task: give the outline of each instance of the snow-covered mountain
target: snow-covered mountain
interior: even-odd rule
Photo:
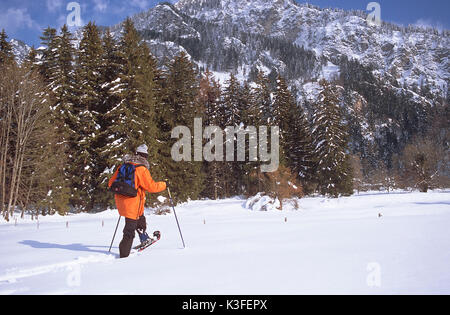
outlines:
[[[11,46],[17,62],[21,63],[23,62],[30,51],[31,48],[27,44],[20,40],[15,39],[11,39],[9,43],[10,43]]]
[[[300,46],[313,51],[319,56],[323,56],[333,62],[343,55],[351,59],[355,59],[366,65],[372,65],[382,74],[386,74],[393,77],[401,84],[406,83],[409,87],[415,84],[419,86],[427,79],[437,88],[445,91],[448,87],[450,64],[449,65],[450,39],[448,32],[439,33],[435,30],[428,30],[410,27],[406,28],[384,23],[381,27],[368,25],[366,20],[367,14],[361,11],[346,11],[335,9],[322,9],[290,0],[258,0],[254,1],[240,0],[181,0],[175,4],[175,8],[190,17],[220,25],[231,24],[237,27],[240,31],[260,34],[272,37],[282,37]]]

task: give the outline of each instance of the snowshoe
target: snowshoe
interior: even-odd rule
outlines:
[[[138,231],[138,233],[140,240],[141,244],[143,244],[147,242],[150,238],[150,237],[146,232],[140,233]]]
[[[155,231],[153,234],[153,236],[154,238],[149,237],[147,233],[143,233],[144,237],[143,235],[144,238],[146,234],[147,239],[146,239],[139,245],[133,248],[133,249],[138,251],[139,252],[140,252],[147,248],[155,243],[160,240],[161,236],[161,234],[159,231]]]

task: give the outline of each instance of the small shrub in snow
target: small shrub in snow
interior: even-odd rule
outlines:
[[[265,194],[260,192],[261,193],[257,193],[255,196],[248,198],[248,199],[245,206],[246,208],[255,211],[262,211],[281,210],[280,207],[281,204],[278,198],[273,198]]]
[[[255,185],[260,191],[253,197],[256,198],[262,199],[260,202],[266,205],[272,204],[276,204],[276,209],[282,210],[284,201],[293,198],[299,198],[303,196],[303,190],[301,185],[298,181],[296,175],[288,168],[281,165],[276,172],[268,173],[262,173],[258,171],[251,172],[251,176]],[[267,199],[269,198],[272,202],[271,204]]]

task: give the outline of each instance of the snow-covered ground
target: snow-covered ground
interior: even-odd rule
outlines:
[[[118,247],[124,223],[122,219],[111,255],[108,249],[118,216],[117,211],[107,211],[97,214],[82,214],[65,217],[41,217],[38,223],[29,219],[0,223],[0,294],[247,294],[251,295],[280,294],[450,294],[450,190],[425,193],[396,192],[389,194],[374,192],[336,199],[317,198],[301,198],[299,210],[256,212],[244,208],[245,200],[231,199],[216,201],[195,201],[176,207],[187,248],[183,249],[173,214],[163,216],[147,215],[149,230],[160,230],[163,238],[153,247],[124,259],[118,259]]]

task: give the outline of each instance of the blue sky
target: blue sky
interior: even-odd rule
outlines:
[[[300,2],[307,2],[320,7],[329,7],[347,9],[359,9],[365,11],[369,2],[375,1],[379,3],[381,7],[381,16],[382,20],[404,25],[412,24],[416,24],[436,27],[439,29],[450,29],[450,1],[446,0],[310,0],[308,1],[297,1]]]
[[[10,38],[20,39],[31,45],[39,46],[40,42],[39,37],[42,33],[42,29],[48,26],[59,28],[64,24],[70,11],[66,10],[68,4],[71,0],[0,0],[0,29],[4,29]],[[404,25],[411,24],[416,24],[432,26],[442,29],[450,29],[450,0],[377,0],[381,6],[381,16],[382,20]],[[162,1],[153,0],[73,0],[80,4],[82,22],[86,23],[91,20],[96,21],[97,25],[113,25],[122,21],[128,16],[152,7],[157,3]],[[346,9],[354,9],[365,10],[370,0],[308,0],[309,3],[322,7],[334,7]],[[297,2],[306,2],[300,0]]]

